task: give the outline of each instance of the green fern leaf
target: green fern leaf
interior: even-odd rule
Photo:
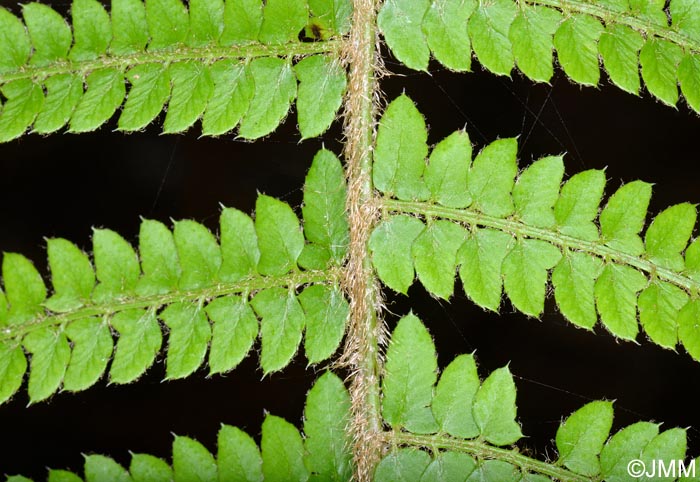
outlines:
[[[346,428],[350,420],[349,416],[351,403],[348,393],[340,379],[331,372],[327,372],[318,379],[308,394],[305,411],[304,429],[305,437],[304,444],[306,453],[305,458],[306,465],[314,480],[319,480],[341,482],[348,480],[352,477],[352,462],[348,451],[351,441]]]
[[[247,214],[232,208],[223,208],[220,220],[221,231],[220,236],[222,261],[218,276],[223,281],[237,281],[247,276],[255,274],[260,257],[260,252],[258,246],[258,240],[253,220]]]
[[[22,12],[29,36],[34,47],[34,51],[31,58],[31,64],[40,66],[48,64],[53,61],[66,58],[72,42],[71,29],[62,17],[48,6],[38,3],[31,3],[23,6]]]
[[[315,156],[307,176],[304,188],[304,203],[302,210],[304,221],[304,232],[306,239],[328,251],[335,263],[341,263],[346,254],[349,237],[349,228],[345,214],[346,189],[343,169],[339,161],[332,152],[322,149]]]
[[[303,310],[294,294],[281,288],[270,288],[255,295],[251,302],[254,309],[261,319],[261,366],[266,374],[278,370],[286,366],[294,355],[301,340],[302,332],[305,325],[305,315]]]
[[[315,243],[307,243],[304,247],[299,257],[298,262],[299,267],[308,270],[317,270],[322,269],[331,262],[331,255],[328,249]]]
[[[665,12],[664,11],[665,2],[660,0],[629,0],[629,7],[632,13],[653,23],[659,25],[667,25],[668,20]]]
[[[315,55],[304,59],[295,65],[294,71],[299,81],[297,104],[298,114],[299,130],[303,139],[315,137],[326,131],[332,123],[341,104],[346,88],[346,76],[337,59],[327,55]]]
[[[108,457],[100,455],[86,455],[84,464],[85,476],[86,482],[106,482],[110,481],[117,482],[131,482],[131,479],[127,471],[120,465],[112,459]]]
[[[149,37],[145,5],[139,0],[113,0],[111,9],[112,31],[112,40],[109,48],[111,53],[117,55],[121,55],[133,53],[145,50]]]
[[[697,238],[688,245],[685,251],[685,268],[684,273],[692,279],[697,281],[700,277],[700,242]]]
[[[265,43],[280,44],[292,41],[296,39],[300,31],[306,26],[308,17],[308,8],[306,0],[266,0],[263,12],[263,20],[259,35],[259,39]]]
[[[127,131],[135,131],[143,128],[151,122],[161,111],[170,94],[171,86],[167,69],[161,64],[152,63],[136,66],[127,73],[127,77],[132,86],[118,123],[119,129]]]
[[[678,78],[683,96],[690,107],[698,113],[700,110],[700,57],[695,54],[686,54],[678,66]]]
[[[672,428],[657,435],[644,447],[639,458],[646,465],[651,467],[654,461],[665,460],[663,461],[678,460],[684,460],[687,446],[687,437],[685,429],[677,428]],[[673,481],[673,476],[663,477],[656,476],[656,480],[660,480]]]
[[[173,470],[175,482],[218,482],[217,465],[215,459],[201,443],[187,437],[176,436],[173,443]]]
[[[132,294],[140,275],[140,270],[138,258],[134,250],[129,243],[116,232],[106,229],[95,229],[93,235],[94,258],[96,275],[99,283],[95,289],[93,297],[97,302],[115,299]]]
[[[674,349],[678,342],[678,318],[680,309],[688,302],[689,297],[683,290],[671,284],[657,281],[652,283],[639,294],[638,301],[639,319],[645,331],[653,342],[666,348]]]
[[[369,248],[372,252],[373,262],[379,277],[386,285],[398,292],[406,294],[409,287],[413,282],[415,274],[411,252],[411,247],[413,243],[423,230],[425,225],[419,220],[409,216],[395,216],[383,222],[374,230],[369,241]]]
[[[299,295],[298,299],[304,311],[306,320],[306,331],[304,344],[307,360],[312,364],[328,359],[338,348],[345,332],[346,321],[349,314],[349,306],[345,298],[339,290],[321,285],[314,285],[307,288]]]
[[[362,201],[370,219],[353,233],[350,266],[365,270],[367,285],[360,303],[345,265],[350,237],[346,215],[347,188],[339,159],[324,149],[316,156],[304,188],[303,224],[288,204],[260,195],[254,218],[233,209],[223,209],[218,236],[193,220],[176,221],[172,230],[155,221],[143,221],[138,253],[123,237],[107,229],[94,229],[92,259],[68,240],[48,241],[52,293],[31,262],[16,253],[3,256],[4,292],[0,290],[0,404],[20,388],[29,358],[28,390],[31,404],[62,390],[83,391],[108,372],[113,383],[131,383],[153,364],[167,332],[166,379],[189,376],[208,361],[210,374],[232,371],[247,356],[260,333],[260,364],[265,375],[283,369],[297,353],[303,335],[308,363],[320,363],[338,350],[351,312],[342,290],[352,294],[352,334],[362,313],[374,334],[367,351],[375,352],[383,338],[380,320],[363,308],[382,305],[368,264],[388,287],[406,294],[416,276],[431,295],[448,300],[453,294],[456,268],[468,296],[485,308],[498,310],[503,289],[516,309],[530,316],[542,315],[550,272],[556,301],[564,315],[578,326],[592,330],[598,318],[617,337],[635,341],[640,324],[652,342],[672,350],[680,341],[694,358],[700,357],[700,302],[700,240],[690,242],[698,213],[690,203],[673,206],[652,219],[642,238],[652,187],[640,181],[626,184],[599,210],[605,186],[605,171],[587,170],[563,183],[562,157],[541,158],[519,173],[517,139],[500,139],[484,147],[474,160],[468,134],[457,132],[430,149],[424,117],[405,94],[388,105],[379,124],[374,147],[372,98],[368,94],[362,103],[367,139],[361,146]],[[251,140],[271,133],[296,104],[302,139],[327,130],[344,96],[346,47],[336,38],[349,30],[350,2],[339,0],[115,0],[111,15],[95,0],[74,0],[72,29],[56,11],[37,3],[24,6],[24,23],[0,8],[0,46],[1,140],[11,140],[30,130],[49,134],[68,124],[72,132],[96,129],[125,103],[117,124],[125,132],[142,129],[165,110],[164,133],[182,132],[201,120],[203,132],[219,136],[239,126],[238,135]],[[622,457],[638,457],[644,462],[685,460],[686,430],[637,423],[608,439],[613,417],[611,402],[592,402],[572,414],[556,431],[557,462],[535,460],[514,446],[523,436],[517,417],[515,381],[508,366],[495,370],[481,383],[473,353],[453,360],[439,379],[435,346],[427,329],[412,313],[400,319],[387,347],[385,364],[367,357],[358,365],[349,339],[350,371],[368,377],[371,387],[353,383],[353,402],[339,377],[325,373],[307,395],[303,435],[296,426],[274,415],[265,416],[260,450],[251,437],[232,427],[221,427],[216,458],[197,440],[175,436],[171,464],[151,456],[135,454],[128,470],[104,455],[85,456],[85,480],[346,480],[355,476],[383,480],[476,480],[511,481],[576,480],[624,477]],[[545,83],[553,76],[553,47],[565,73],[576,82],[597,86],[601,57],[613,82],[634,93],[640,90],[638,62],[649,92],[675,106],[679,83],[689,105],[697,105],[700,17],[689,0],[612,0],[593,2],[542,0],[387,0],[378,8],[379,27],[396,56],[410,67],[426,71],[431,55],[451,69],[469,70],[472,49],[485,69],[508,76],[516,63],[526,75]],[[375,412],[369,433],[349,434],[350,417],[367,402]],[[352,466],[358,445],[376,441],[377,458],[356,475]],[[52,470],[49,480],[82,480],[74,473]],[[354,152],[348,151],[350,179],[356,182]],[[377,40],[371,17],[363,40]],[[356,248],[372,254],[358,266]],[[369,85],[376,67],[367,64]],[[358,119],[349,108],[349,128]]]
[[[534,162],[520,174],[512,191],[516,215],[526,223],[538,227],[549,228],[555,225],[556,221],[553,208],[559,196],[560,187],[564,172],[564,167],[562,158],[558,156],[542,158]]]
[[[10,307],[7,321],[7,325],[19,324],[34,316],[41,310],[40,306],[46,298],[46,288],[38,272],[31,262],[21,255],[12,253],[5,253],[3,258],[2,269],[5,291]]]
[[[207,305],[206,312],[209,318],[213,322],[211,348],[209,360],[210,374],[219,373],[224,373],[231,370],[237,366],[249,352],[259,331],[258,321],[249,305],[241,298],[237,296],[227,296],[215,300]]]
[[[71,8],[74,31],[74,42],[69,55],[70,59],[80,61],[94,59],[106,53],[109,44],[112,36],[112,30],[110,22],[110,17],[102,5],[97,0],[75,0]]]
[[[93,230],[94,268],[88,256],[70,242],[60,239],[48,240],[49,262],[55,290],[48,299],[44,282],[30,261],[18,254],[6,254],[2,262],[5,292],[0,291],[0,366],[0,402],[6,401],[18,390],[28,366],[24,351],[33,354],[29,377],[31,402],[45,399],[61,387],[71,391],[84,390],[102,378],[114,353],[109,373],[111,382],[122,384],[136,380],[152,365],[163,344],[163,333],[159,320],[168,328],[168,347],[165,359],[167,380],[191,375],[208,359],[210,374],[230,372],[247,356],[260,331],[262,342],[261,365],[266,373],[283,369],[296,353],[306,326],[305,350],[308,361],[313,364],[326,360],[336,351],[344,335],[349,306],[339,286],[338,265],[345,258],[348,236],[344,202],[346,187],[339,160],[328,151],[320,151],[307,178],[305,200],[319,210],[304,208],[309,239],[305,238],[298,219],[288,204],[260,195],[255,220],[235,209],[223,209],[220,223],[221,243],[205,226],[189,220],[175,222],[173,232],[157,221],[144,220],[140,230],[139,255],[124,238],[106,228]],[[305,246],[320,247],[330,253],[311,270],[296,265]],[[331,263],[330,252],[337,256]]]
[[[575,411],[558,429],[556,437],[556,444],[559,451],[559,463],[578,473],[589,476],[594,476],[600,472],[600,466],[598,457],[609,434],[612,425],[613,415],[612,403],[608,402],[594,401]]]
[[[426,471],[431,462],[430,456],[426,452],[411,448],[405,448],[394,451],[382,460],[375,469],[374,478],[375,482],[392,482],[396,481],[409,482],[419,482],[422,474]]]
[[[57,390],[61,383],[71,356],[71,349],[64,333],[60,333],[51,328],[44,328],[32,332],[25,337],[23,343],[26,350],[32,354],[31,363],[31,368],[28,385],[30,404],[46,399]]]
[[[204,226],[193,221],[184,220],[175,223],[173,235],[182,271],[179,283],[179,287],[186,290],[209,286],[215,282],[222,262],[221,250],[214,235]]]
[[[30,479],[22,476],[16,475],[14,476],[8,476],[6,480],[6,482],[34,482]]]
[[[378,25],[390,45],[396,58],[411,68],[423,71],[427,70],[430,53],[427,42],[422,29],[422,21],[430,5],[430,0],[388,0],[383,3],[377,19]]]
[[[386,356],[385,373],[382,383],[383,400],[382,405],[382,414],[387,423],[397,430],[402,428],[417,433],[434,433],[437,429],[436,421],[429,407],[432,396],[432,390],[437,378],[437,364],[435,348],[428,332],[418,318],[411,314],[402,318],[394,331]]]
[[[49,474],[48,479],[49,482],[84,482],[81,478],[71,472],[63,470],[49,470]]]
[[[646,232],[645,241],[646,250],[648,257],[660,265],[676,271],[682,271],[684,267],[684,260],[680,253],[687,245],[697,218],[697,212],[693,205],[685,203],[668,208],[656,216]]]
[[[184,43],[187,37],[189,26],[189,17],[187,9],[180,0],[148,0],[145,2],[146,8],[146,17],[151,38],[148,46],[149,50],[172,49]]]
[[[385,420],[393,429],[385,436],[392,447],[375,469],[374,480],[414,480],[422,482],[436,480],[470,480],[543,482],[547,480],[627,480],[629,461],[640,458],[650,468],[653,461],[668,463],[684,460],[686,448],[686,430],[674,428],[659,435],[657,424],[640,422],[625,428],[609,438],[613,417],[612,402],[594,401],[576,411],[559,425],[556,436],[557,461],[540,462],[522,454],[513,444],[523,436],[516,420],[515,385],[508,367],[497,369],[480,384],[473,355],[463,355],[456,358],[444,371],[430,402],[430,396],[414,405],[413,399],[426,391],[426,380],[404,379],[400,385],[404,404],[396,406],[401,409],[431,407],[439,426],[435,433],[424,433],[402,426],[394,426],[384,413]],[[405,358],[404,375],[412,374],[415,378],[434,370],[434,352],[429,356],[418,345],[432,347],[427,329],[412,314],[399,321],[389,344],[384,382],[396,376],[390,370],[389,361],[400,351],[417,350],[417,357],[412,360]],[[396,393],[383,384],[383,396],[385,401]],[[495,460],[483,460],[491,456]]]
[[[24,375],[27,369],[27,361],[24,352],[20,346],[13,346],[6,342],[0,343],[0,403],[6,402],[20,387],[22,383]]]
[[[475,395],[473,405],[473,416],[482,437],[489,442],[495,445],[506,445],[513,444],[522,437],[520,426],[515,420],[516,411],[515,398],[515,387],[510,370],[506,367],[494,371],[484,381]]]
[[[679,64],[682,58],[682,49],[669,41],[653,39],[648,41],[642,48],[640,52],[640,56],[641,72],[649,92],[663,102],[669,105],[675,105],[678,99],[678,94],[676,73]]]
[[[453,293],[454,277],[457,252],[464,242],[467,236],[466,231],[460,226],[448,221],[438,220],[428,225],[412,244],[412,252],[416,274],[423,285],[432,293],[444,299],[449,299]]]
[[[222,45],[226,46],[235,44],[252,42],[257,41],[263,19],[263,2],[260,0],[229,0],[225,2],[224,19],[224,28],[221,39]]]
[[[145,454],[132,454],[131,464],[129,470],[133,482],[167,482],[173,480],[173,475],[171,467],[164,461],[156,457]]]
[[[5,97],[6,101],[0,114],[0,142],[5,142],[21,135],[31,125],[44,104],[44,97],[40,86],[29,80],[23,79],[8,82],[0,88],[0,92]]]
[[[555,289],[555,299],[562,314],[574,324],[585,329],[592,330],[597,320],[595,300],[595,281],[599,276],[602,269],[602,261],[579,252],[573,252],[566,250],[562,260],[552,271],[552,283]]]
[[[623,480],[629,476],[628,467],[629,460],[639,457],[643,450],[654,437],[658,435],[659,429],[659,425],[647,422],[638,422],[622,429],[609,439],[600,453],[600,462],[601,474],[605,480]]]
[[[457,437],[466,438],[474,438],[480,433],[471,409],[474,398],[480,386],[480,382],[477,372],[476,362],[473,355],[461,355],[454,359],[444,370],[436,387],[432,403],[432,410],[441,432]]]
[[[512,49],[516,64],[523,73],[535,81],[548,82],[553,74],[552,58],[553,44],[553,36],[557,30],[562,20],[562,15],[556,10],[541,6],[530,7],[525,4],[512,23],[509,30],[509,39],[512,45]]]
[[[160,319],[166,324],[170,331],[166,365],[166,379],[174,379],[186,377],[195,371],[203,363],[211,336],[211,328],[202,307],[191,303],[174,303],[166,308],[160,315]]]
[[[544,309],[544,303],[548,271],[557,265],[562,256],[560,250],[545,241],[524,239],[526,240],[518,240],[503,261],[502,268],[505,290],[514,306],[519,310],[528,315],[538,317]]]
[[[281,275],[287,273],[296,266],[296,262],[304,246],[304,238],[296,216],[289,206],[282,202],[263,195],[258,197],[256,208],[255,226],[259,242],[260,256],[258,270],[261,274],[274,275]]]
[[[277,126],[286,115],[292,101],[296,96],[297,87],[291,66],[286,60],[275,58],[260,58],[252,61],[249,68],[252,81],[255,86],[255,93],[251,99],[249,109],[240,124],[239,133],[243,138],[253,139],[267,135]]]
[[[492,2],[480,2],[474,14],[470,17],[468,27],[474,51],[480,63],[485,67],[496,74],[509,76],[514,65],[514,61],[509,33],[510,27],[516,16],[517,10],[515,3],[510,0],[496,0]]]
[[[623,339],[634,340],[638,332],[636,316],[637,293],[643,289],[647,283],[646,277],[637,271],[627,266],[620,266],[613,264],[607,264],[595,284],[595,291],[596,303],[601,320],[607,329],[616,336]]]
[[[422,28],[428,46],[436,59],[450,69],[458,71],[469,71],[471,67],[471,50],[467,24],[469,18],[477,7],[477,2],[473,0],[433,0],[422,21]]]
[[[255,90],[255,86],[248,67],[238,64],[230,60],[222,60],[212,65],[210,70],[214,86],[214,90],[210,98],[205,112],[202,118],[202,130],[205,135],[221,135],[234,129],[248,109]]]
[[[4,326],[6,324],[8,312],[8,304],[7,299],[3,291],[0,288],[0,326]]]
[[[162,334],[155,315],[152,311],[134,309],[119,312],[111,319],[111,324],[120,335],[116,347],[115,354],[110,371],[110,381],[114,383],[123,384],[132,382],[141,376],[148,367],[152,365],[162,345]]]
[[[352,6],[350,2],[341,0],[309,0],[308,2],[310,11],[312,15],[312,21],[319,25],[324,32],[321,38],[324,39],[333,34],[344,35],[350,30],[352,11]]]
[[[137,291],[143,295],[148,295],[164,293],[175,289],[182,272],[174,239],[172,232],[163,224],[157,221],[149,220],[143,220],[140,227],[139,238],[139,250],[143,275],[137,286]],[[224,228],[222,223],[222,233]]]
[[[471,480],[470,476],[476,468],[477,464],[472,457],[466,454],[455,452],[438,452],[422,474],[420,481],[425,482],[453,481],[462,480]]]
[[[427,140],[427,131],[423,117],[409,98],[402,94],[388,106],[380,121],[377,136],[377,145],[374,158],[373,179],[376,188],[386,193],[394,194],[400,199],[426,199],[428,195],[427,190],[421,178],[425,169],[425,159],[428,153]]]
[[[263,423],[261,447],[263,460],[262,467],[264,480],[275,482],[305,482],[309,475],[303,461],[304,449],[302,439],[297,429],[287,421],[272,415],[268,415]]]
[[[593,222],[597,215],[605,184],[605,175],[603,170],[589,170],[575,175],[565,183],[561,190],[561,194],[554,207],[554,212],[559,231],[564,234],[591,241],[599,239],[598,227]]]
[[[644,249],[641,238],[637,235],[643,228],[651,195],[651,184],[640,181],[634,181],[623,186],[612,195],[600,215],[600,223],[601,235],[607,245],[632,255],[637,256],[643,253]]]
[[[78,391],[83,390],[95,384],[103,374],[112,354],[113,348],[113,341],[109,326],[106,321],[98,318],[84,318],[71,323],[66,329],[66,334],[72,345],[71,357],[63,381],[63,390]]]
[[[676,0],[670,2],[669,9],[673,25],[680,31],[692,38],[696,39],[700,39],[700,17],[696,8],[696,2],[689,0]]]
[[[517,143],[515,139],[502,139],[491,144],[482,150],[477,156],[469,172],[468,186],[475,207],[487,214],[501,217],[512,213],[514,209],[511,193],[517,171],[516,157]]]
[[[638,64],[639,52],[644,44],[644,40],[640,33],[625,25],[610,25],[600,34],[599,49],[606,70],[612,81],[620,88],[635,95],[639,93],[640,85],[639,68]]]
[[[488,229],[482,229],[472,234],[461,248],[458,257],[460,266],[460,275],[466,294],[476,303],[482,307],[496,312],[501,302],[502,286],[502,263],[512,247],[514,241],[511,235],[499,231]]]
[[[597,85],[599,80],[599,63],[597,42],[604,29],[600,22],[595,18],[585,15],[577,15],[569,18],[560,25],[553,38],[560,62],[565,72],[575,81],[585,85]]]
[[[110,118],[121,104],[126,94],[123,73],[116,69],[109,68],[95,70],[86,78],[86,91],[77,106],[71,118],[69,132],[75,133],[88,132],[94,130]]]
[[[42,110],[38,114],[33,126],[33,132],[41,134],[48,134],[56,131],[65,126],[79,103],[83,95],[83,87],[82,79],[76,75],[70,74],[61,74],[49,78],[45,81],[45,85],[47,92]]]
[[[679,311],[677,320],[678,324],[678,336],[684,347],[693,359],[700,360],[700,326],[697,322],[700,317],[700,303],[696,300],[691,300]]]
[[[521,480],[521,473],[512,465],[500,460],[486,460],[479,464],[470,477],[474,480],[498,480],[504,482],[516,482]]]
[[[461,131],[452,134],[435,146],[430,155],[429,161],[424,173],[425,183],[430,190],[432,200],[447,207],[462,208],[468,207],[472,201],[468,188],[468,172],[471,162],[472,148],[469,137],[466,133]]]
[[[4,8],[0,8],[0,73],[11,71],[24,65],[29,59],[31,52],[31,45],[29,37],[22,22]]]
[[[69,241],[62,239],[52,239],[47,241],[47,251],[51,272],[54,294],[43,304],[50,310],[59,312],[72,310],[78,308],[90,300],[96,280],[93,268],[87,255]]]
[[[220,430],[218,436],[218,451],[217,458],[219,479],[224,481],[231,480],[240,480],[246,482],[260,482],[263,480],[262,461],[260,450],[255,442],[248,434],[237,428],[223,425]]]
[[[163,127],[163,133],[174,133],[184,131],[190,127],[201,117],[214,90],[214,86],[209,67],[195,62],[178,62],[169,67],[168,72],[172,85],[172,95],[169,102],[168,110]]]
[[[212,45],[217,43],[223,31],[224,25],[224,10],[225,8],[223,0],[190,0],[189,4],[190,22],[190,36],[188,44],[194,46]]]

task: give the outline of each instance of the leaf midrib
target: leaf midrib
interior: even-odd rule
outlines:
[[[682,47],[684,49],[696,52],[700,52],[700,42],[680,32],[671,28],[656,24],[633,15],[613,10],[597,4],[579,0],[523,0],[526,4],[547,6],[557,8],[568,13],[581,13],[598,17],[607,23],[622,24],[630,27],[637,31],[643,32],[648,38],[652,36],[667,40]]]
[[[164,294],[140,297],[136,296],[98,305],[89,305],[63,313],[46,313],[28,322],[15,325],[11,325],[0,328],[0,343],[15,339],[20,340],[28,333],[47,326],[54,326],[79,319],[98,316],[108,316],[118,312],[132,309],[160,307],[178,302],[194,302],[198,300],[209,300],[227,295],[261,290],[274,287],[297,287],[313,283],[338,283],[341,275],[340,268],[332,267],[326,270],[312,271],[297,271],[281,276],[255,276],[231,283],[223,283],[192,290],[171,292]]]
[[[162,49],[115,56],[107,55],[96,59],[83,61],[61,60],[40,67],[29,65],[24,65],[16,70],[0,73],[0,85],[16,80],[27,79],[38,81],[60,74],[78,74],[85,76],[95,70],[111,68],[116,68],[124,71],[128,68],[138,65],[152,63],[168,64],[173,62],[192,61],[198,61],[209,63],[226,59],[237,59],[242,60],[260,57],[271,57],[305,56],[324,53],[336,53],[340,51],[342,44],[341,40],[331,40],[322,42],[295,42],[276,45],[250,44],[222,47],[218,46],[198,47],[183,47],[173,50]]]
[[[534,227],[512,218],[500,218],[484,214],[472,209],[461,209],[449,208],[425,202],[402,201],[391,199],[383,199],[383,207],[388,211],[421,215],[421,216],[442,218],[495,229],[512,234],[545,241],[561,248],[571,248],[595,255],[606,260],[612,260],[619,264],[627,265],[651,275],[669,282],[691,293],[700,293],[700,283],[689,277],[658,265],[652,261],[641,257],[633,256],[595,241],[588,241],[546,229]]]

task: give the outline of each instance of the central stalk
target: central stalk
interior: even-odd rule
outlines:
[[[384,328],[378,315],[380,300],[379,285],[374,275],[368,250],[368,240],[378,213],[372,186],[372,155],[375,133],[377,84],[375,74],[378,64],[376,28],[377,0],[355,0],[352,26],[344,54],[349,70],[349,82],[345,114],[345,135],[347,140],[345,154],[348,183],[347,207],[350,226],[350,242],[345,287],[350,299],[350,322],[343,360],[351,371],[352,422],[350,428],[353,438],[353,452],[357,471],[355,477],[358,482],[370,481],[382,452],[382,428],[379,379],[381,366],[379,344],[384,340]]]

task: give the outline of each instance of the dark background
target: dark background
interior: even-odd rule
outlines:
[[[91,135],[56,134],[45,138],[32,134],[0,147],[0,250],[24,253],[46,274],[45,237],[65,237],[89,251],[92,227],[113,228],[136,245],[140,216],[164,221],[191,217],[216,231],[221,203],[251,212],[258,192],[276,196],[299,208],[303,179],[314,153],[322,145],[341,153],[341,126],[336,123],[322,139],[300,142],[293,110],[282,127],[264,140],[251,144],[229,136],[199,139],[198,127],[179,137],[159,135],[161,119],[142,133],[127,135],[116,132],[114,121]],[[637,178],[656,183],[651,214],[673,203],[700,201],[696,150],[700,119],[682,104],[676,109],[663,106],[644,92],[640,99],[618,90],[603,77],[599,89],[577,87],[559,72],[550,85],[536,85],[515,73],[511,79],[484,73],[476,63],[474,73],[459,76],[434,65],[430,75],[407,72],[387,57],[387,67],[394,73],[380,81],[388,102],[404,91],[415,101],[430,125],[430,144],[465,126],[477,150],[499,137],[519,136],[521,167],[544,155],[564,153],[568,175],[590,168],[606,168],[610,195],[620,184]],[[523,317],[504,300],[500,315],[482,312],[466,299],[457,280],[456,295],[450,304],[430,298],[417,284],[410,291],[410,299],[387,292],[387,321],[392,328],[398,318],[413,308],[434,335],[442,368],[457,354],[476,352],[482,377],[509,362],[518,387],[519,419],[527,436],[519,445],[525,451],[555,458],[552,440],[560,420],[592,399],[615,399],[615,429],[639,420],[664,421],[664,427],[687,427],[693,456],[699,454],[700,414],[697,409],[700,368],[680,347],[678,354],[651,344],[640,334],[638,344],[616,341],[601,327],[591,334],[566,323],[549,299],[542,321]],[[288,369],[263,379],[254,351],[232,374],[207,379],[205,368],[185,380],[164,382],[164,365],[161,359],[135,385],[107,386],[105,379],[82,394],[62,393],[27,409],[26,387],[0,410],[0,474],[20,473],[43,480],[47,467],[82,471],[82,454],[105,453],[128,467],[130,452],[146,452],[169,459],[173,433],[195,437],[213,451],[220,423],[238,425],[257,438],[265,412],[283,416],[300,426],[305,395],[321,367],[306,369],[303,354]]]

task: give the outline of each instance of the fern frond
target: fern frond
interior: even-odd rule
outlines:
[[[24,22],[0,7],[0,142],[10,141],[30,130],[44,135],[68,126],[68,132],[92,131],[107,121],[124,102],[117,129],[128,132],[142,130],[167,106],[163,130],[166,134],[185,131],[201,119],[204,135],[222,135],[240,125],[238,135],[251,140],[271,133],[288,113],[291,104],[296,98],[302,139],[322,134],[334,119],[345,91],[346,77],[339,60],[339,37],[347,32],[351,6],[349,1],[317,1],[308,6],[306,0],[262,2],[238,0],[192,0],[187,8],[178,0],[113,0],[110,16],[97,0],[76,0],[71,7],[73,30],[52,8],[35,2],[22,7]],[[315,26],[323,31],[323,38],[310,42],[299,42],[303,30]],[[294,66],[294,57],[306,57]]]
[[[158,221],[144,220],[141,225],[138,255],[128,242],[112,230],[96,229],[93,234],[93,261],[71,242],[61,239],[48,240],[48,255],[54,292],[49,296],[43,280],[30,261],[18,254],[5,253],[2,265],[4,292],[0,290],[0,403],[18,391],[27,367],[26,352],[32,356],[28,387],[31,403],[46,399],[58,389],[73,391],[87,389],[103,375],[114,352],[109,372],[112,383],[128,383],[139,377],[154,361],[164,341],[160,321],[167,327],[166,379],[187,377],[201,366],[207,354],[211,374],[232,370],[248,354],[260,330],[262,369],[266,374],[284,368],[295,354],[305,328],[305,352],[310,363],[319,363],[334,354],[342,339],[349,307],[340,288],[340,268],[347,247],[348,228],[345,216],[345,180],[339,160],[330,151],[321,150],[315,158],[306,181],[304,193],[304,237],[297,217],[287,204],[262,194],[257,200],[255,221],[237,209],[225,208],[221,213],[219,241],[205,226],[189,220],[176,222],[172,231]]]
[[[514,307],[531,317],[542,314],[550,270],[556,300],[562,314],[574,324],[591,331],[599,316],[604,326],[619,339],[635,340],[640,324],[652,342],[672,350],[680,342],[694,359],[700,360],[700,301],[700,239],[691,241],[697,215],[695,206],[685,203],[668,208],[652,219],[642,237],[652,185],[639,181],[628,183],[612,194],[599,214],[606,180],[603,170],[588,170],[575,175],[562,185],[564,170],[562,157],[545,157],[518,174],[516,139],[500,139],[485,147],[473,160],[468,135],[458,131],[436,145],[425,164],[427,131],[422,116],[408,97],[402,95],[388,106],[380,123],[374,167],[374,186],[383,193],[384,218],[375,229],[369,242],[379,279],[394,290],[405,294],[416,276],[430,293],[447,300],[453,293],[456,268],[467,295],[480,306],[497,312],[504,290]]]
[[[571,80],[584,85],[597,86],[600,80],[600,60],[614,85],[637,96],[641,88],[640,73],[649,92],[662,102],[674,106],[679,98],[678,83],[689,107],[700,113],[700,20],[696,13],[700,6],[696,0],[672,0],[666,9],[663,2],[635,2],[626,0],[611,2],[595,2],[584,0],[529,0],[522,2],[511,0],[481,1],[421,0],[387,0],[379,14],[379,25],[389,46],[396,57],[409,68],[426,71],[431,54],[446,67],[458,71],[470,71],[472,49],[483,67],[499,75],[509,75],[515,66],[531,80],[548,83],[553,74],[553,50],[557,52],[558,64]]]
[[[610,436],[614,413],[612,401],[593,401],[576,411],[559,425],[555,439],[557,460],[543,461],[521,454],[516,445],[523,436],[517,415],[515,382],[508,367],[497,369],[481,381],[474,355],[462,355],[453,360],[438,377],[435,347],[429,332],[418,318],[410,313],[399,321],[391,337],[387,351],[387,362],[381,375],[382,415],[385,427],[380,436],[387,449],[373,474],[376,481],[423,480],[571,481],[614,480],[627,474],[628,463],[635,458],[647,464],[686,460],[686,429],[674,428],[659,432],[660,424],[638,421]],[[268,414],[263,424],[260,448],[240,429],[223,425],[219,433],[216,458],[199,443],[186,437],[174,437],[172,464],[142,453],[133,455],[128,471],[108,457],[93,455],[85,457],[85,478],[86,482],[106,480],[242,480],[305,481],[311,479],[338,481],[350,480],[352,472],[351,437],[346,428],[350,420],[350,396],[341,379],[329,371],[319,378],[307,395],[302,436],[292,423]],[[49,470],[49,480],[78,476],[67,471]],[[7,480],[30,480],[16,476]]]
[[[344,428],[349,421],[350,397],[340,378],[329,371],[320,377],[308,393],[305,408],[304,437],[294,425],[279,417],[267,415],[262,425],[262,440],[259,448],[250,435],[235,427],[222,425],[217,438],[217,454],[212,454],[200,443],[188,437],[174,436],[171,463],[147,454],[132,454],[128,470],[110,458],[102,455],[85,455],[84,479],[70,471],[49,469],[47,480],[99,482],[108,481],[122,481],[149,482],[174,480],[179,481],[214,481],[218,480],[257,481],[264,480],[285,482],[306,481],[311,476],[321,480],[343,482],[349,480],[352,473],[352,461],[349,449],[349,438]],[[20,476],[11,476],[7,480],[31,480]]]
[[[490,480],[504,482],[557,480],[562,481],[627,480],[629,463],[635,458],[651,469],[653,461],[675,464],[686,459],[686,429],[672,428],[659,433],[660,423],[638,422],[623,428],[610,437],[613,420],[613,402],[593,401],[574,412],[558,426],[555,440],[557,460],[541,461],[521,454],[515,445],[523,436],[516,412],[516,386],[508,366],[495,370],[484,381],[480,380],[474,355],[459,355],[445,369],[438,380],[435,346],[428,331],[418,318],[410,313],[399,321],[392,335],[387,352],[387,362],[382,380],[383,394],[382,412],[391,430],[385,433],[386,441],[394,447],[377,466],[374,481],[415,480]]]

